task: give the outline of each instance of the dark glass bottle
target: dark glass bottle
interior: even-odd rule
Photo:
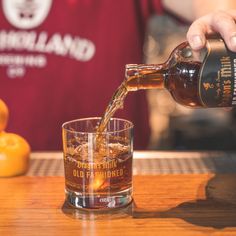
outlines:
[[[235,80],[236,72],[235,66],[236,62],[236,54],[228,50],[223,40],[219,37],[214,36],[208,39],[205,48],[199,51],[193,51],[187,42],[184,42],[175,48],[166,62],[162,64],[130,64],[126,65],[126,87],[128,91],[133,91],[141,89],[158,89],[165,88],[169,91],[176,102],[183,105],[193,107],[230,107],[236,104],[236,91],[234,95],[236,79]]]

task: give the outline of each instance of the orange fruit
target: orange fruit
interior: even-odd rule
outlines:
[[[7,177],[19,175],[23,174],[27,171],[29,164],[30,147],[26,140],[20,136],[16,134],[12,133],[1,132],[0,135],[0,177]]]
[[[4,130],[5,130],[8,120],[9,113],[8,109],[6,105],[3,101],[3,100],[0,99],[0,132]]]

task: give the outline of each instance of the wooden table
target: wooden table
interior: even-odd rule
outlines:
[[[179,235],[183,236],[200,235],[236,235],[236,206],[226,202],[233,202],[236,198],[236,174],[205,174],[170,174],[140,175],[134,176],[134,202],[128,207],[111,212],[91,213],[73,209],[68,206],[64,203],[64,178],[59,176],[53,177],[24,176],[11,178],[4,178],[0,179],[0,236],[23,235],[54,235],[110,235],[114,236],[133,235]],[[219,203],[212,199],[216,197]]]

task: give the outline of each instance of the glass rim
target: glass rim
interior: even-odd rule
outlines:
[[[66,131],[71,133],[84,134],[96,134],[96,132],[87,132],[81,131],[71,130],[67,128],[65,128],[65,126],[71,123],[80,122],[80,121],[93,120],[98,120],[102,118],[103,117],[89,117],[85,118],[81,118],[68,121],[63,123],[62,125],[62,129]],[[101,132],[101,134],[109,134],[122,132],[131,129],[133,129],[134,126],[132,122],[128,120],[121,118],[112,117],[110,120],[117,120],[125,122],[129,124],[129,127],[120,129],[116,131],[109,131]]]

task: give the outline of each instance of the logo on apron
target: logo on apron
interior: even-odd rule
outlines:
[[[11,24],[17,28],[24,29],[31,29],[36,27],[40,25],[46,18],[50,10],[52,4],[52,0],[2,0],[2,7],[6,18],[9,22]]]

